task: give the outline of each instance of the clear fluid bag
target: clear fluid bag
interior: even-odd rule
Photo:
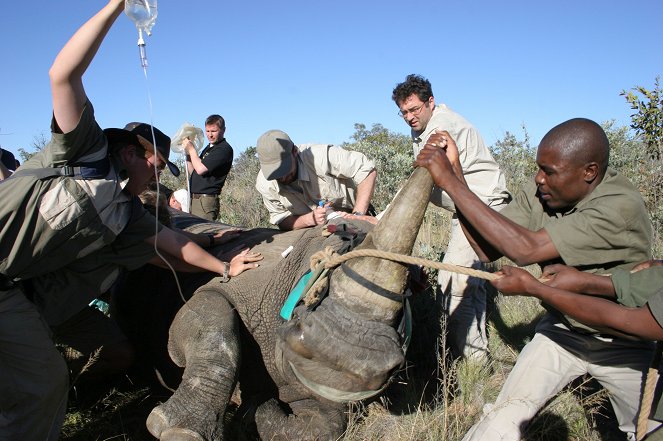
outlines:
[[[202,129],[195,126],[187,122],[186,121],[171,139],[171,151],[177,153],[181,153],[185,150],[182,145],[183,140],[188,137],[192,141],[198,153],[202,149],[204,142],[204,135]]]
[[[157,5],[157,0],[125,0],[125,7],[124,12],[134,23],[139,32],[145,31],[150,36],[152,28],[155,24],[158,12]]]

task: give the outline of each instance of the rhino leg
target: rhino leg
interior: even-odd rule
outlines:
[[[344,414],[345,406],[338,404],[326,405],[313,399],[305,399],[288,404],[294,413],[287,415],[275,399],[270,399],[259,406],[256,411],[255,418],[258,431],[262,440],[285,441],[296,440],[317,441],[328,440],[332,441],[340,439],[346,428],[346,419]]]
[[[217,292],[204,290],[198,292],[181,308],[171,326],[168,349],[174,362],[185,368],[180,386],[169,400],[153,409],[147,420],[147,427],[152,435],[162,440],[217,440],[223,437],[222,419],[236,382],[240,358],[240,353],[238,317],[234,309],[226,299]]]

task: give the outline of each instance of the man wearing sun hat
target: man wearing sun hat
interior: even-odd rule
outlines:
[[[373,162],[360,152],[346,150],[340,147],[326,144],[295,145],[287,134],[280,130],[268,130],[258,139],[256,148],[261,167],[256,180],[256,188],[262,195],[264,204],[270,213],[270,221],[284,231],[309,227],[324,223],[327,207],[337,211],[343,211],[364,214],[368,211],[375,184],[377,174]]]
[[[59,53],[49,71],[53,104],[52,137],[48,145],[24,164],[11,177],[0,182],[0,332],[0,439],[41,440],[56,440],[65,414],[69,383],[67,367],[51,339],[51,333],[40,311],[30,299],[33,294],[28,283],[34,278],[67,271],[73,263],[111,247],[120,235],[130,244],[142,241],[156,246],[166,254],[208,271],[233,276],[258,265],[246,263],[259,260],[260,256],[242,253],[229,264],[219,260],[181,235],[161,226],[142,206],[137,196],[149,183],[157,179],[155,171],[168,167],[175,174],[180,173],[168,159],[170,139],[157,129],[142,123],[131,123],[123,129],[101,129],[95,119],[93,107],[84,90],[82,77],[110,28],[124,8],[124,0],[111,0],[79,29]],[[55,289],[46,293],[55,296],[62,294]]]

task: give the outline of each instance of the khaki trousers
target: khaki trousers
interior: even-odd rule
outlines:
[[[516,362],[494,404],[485,406],[482,417],[464,437],[463,441],[495,440],[516,441],[521,439],[523,430],[538,411],[570,382],[581,375],[590,374],[609,392],[610,400],[615,412],[620,429],[627,434],[628,439],[634,439],[636,419],[640,401],[642,382],[653,352],[651,343],[596,337],[569,330],[547,313],[538,325],[536,334],[519,355]]]

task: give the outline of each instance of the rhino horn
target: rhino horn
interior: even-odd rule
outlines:
[[[370,320],[377,320],[391,325],[398,318],[402,304],[402,296],[407,280],[407,266],[401,263],[379,258],[363,257],[349,260],[333,273],[330,284],[330,297],[342,303],[350,310]],[[373,249],[406,255],[410,255],[423,219],[433,186],[433,179],[425,168],[417,168],[405,185],[397,195],[376,227],[367,236],[363,242],[357,249]]]

